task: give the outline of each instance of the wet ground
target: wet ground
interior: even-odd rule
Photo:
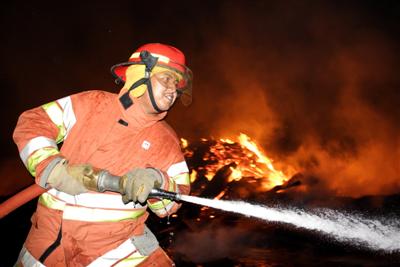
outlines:
[[[316,266],[400,266],[400,252],[394,253],[372,250],[349,243],[342,243],[332,239],[320,233],[296,228],[290,225],[271,223],[211,209],[205,209],[192,204],[185,204],[179,211],[176,217],[160,220],[154,216],[150,216],[148,225],[156,234],[161,244],[174,260],[177,266]],[[15,211],[0,221],[0,227],[3,244],[0,266],[12,266],[16,258],[30,227],[30,217],[35,208],[36,202],[32,201]],[[346,210],[357,210],[375,216],[389,216],[400,219],[400,195],[384,197],[366,197],[354,200],[344,199],[336,200],[336,209],[341,204]],[[284,195],[279,195],[280,201],[284,201]],[[379,202],[379,206],[372,205]]]

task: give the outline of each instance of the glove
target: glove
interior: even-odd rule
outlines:
[[[137,168],[127,173],[121,177],[120,184],[120,192],[122,195],[122,199],[125,204],[129,203],[131,201],[135,202],[138,201],[144,203],[147,199],[151,189],[155,188],[159,188],[162,184],[163,178],[162,174],[158,170],[151,168]]]
[[[51,187],[63,192],[73,195],[77,195],[88,191],[84,184],[85,179],[87,179],[87,175],[93,172],[92,166],[87,164],[75,165],[69,165],[67,159],[63,159],[57,163],[49,175],[47,180],[47,184]]]

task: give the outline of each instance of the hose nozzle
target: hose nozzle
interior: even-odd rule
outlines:
[[[150,192],[149,197],[150,198],[164,198],[169,199],[175,201],[180,201],[181,199],[181,198],[180,194],[173,192],[168,191],[160,189],[153,188]]]

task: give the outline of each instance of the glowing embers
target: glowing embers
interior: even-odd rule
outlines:
[[[285,165],[285,173],[274,166],[272,159],[265,155],[261,148],[245,134],[241,133],[235,141],[228,139],[210,140],[203,138],[199,141],[191,144],[185,139],[181,139],[182,145],[186,158],[191,169],[191,182],[195,182],[200,177],[205,177],[209,182],[216,177],[221,176],[218,172],[224,171],[225,182],[228,183],[246,178],[249,182],[255,179],[259,180],[258,191],[267,191],[277,186],[282,185],[289,181],[292,176],[297,173],[295,169],[289,166]],[[224,193],[223,191],[215,197],[220,199]]]

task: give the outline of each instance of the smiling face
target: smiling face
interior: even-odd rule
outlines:
[[[179,81],[179,77],[175,72],[171,71],[160,72],[155,74],[151,76],[150,81],[151,79],[152,88],[155,101],[159,109],[163,111],[166,111],[170,109],[174,103],[178,95],[177,90],[177,86]],[[158,113],[151,104],[148,91],[147,91],[146,95],[147,100],[145,104],[145,111],[150,114]]]

